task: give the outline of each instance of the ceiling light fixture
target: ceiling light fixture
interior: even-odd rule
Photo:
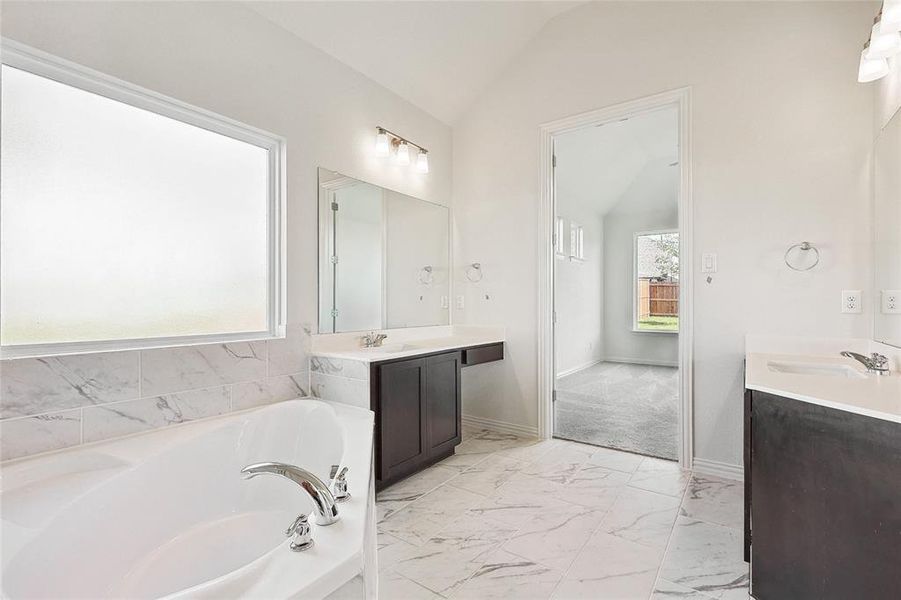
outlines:
[[[429,173],[429,163],[427,155],[429,150],[382,127],[377,127],[377,132],[375,144],[375,155],[381,158],[390,156],[393,148],[396,165],[407,166],[411,164],[411,146],[417,150],[416,165],[416,170],[421,173]]]
[[[861,52],[858,76],[858,82],[862,83],[866,83],[874,81],[886,76],[889,72],[889,67],[886,58],[870,58],[868,54],[870,42],[867,42]]]
[[[867,54],[867,59],[887,59],[901,52],[901,34],[897,30],[893,31],[883,31],[881,25],[881,18],[882,12],[874,19],[874,23],[872,27]]]

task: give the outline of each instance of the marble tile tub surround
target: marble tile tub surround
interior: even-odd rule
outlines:
[[[309,327],[289,324],[285,339],[101,353],[7,360],[0,362],[0,459],[7,460],[130,434],[279,401],[310,396],[309,355]]]
[[[738,600],[748,598],[748,566],[742,559],[743,486],[740,482],[683,472],[676,463],[562,440],[536,440],[466,427],[463,442],[453,456],[383,491],[377,498],[380,598],[478,600],[491,598],[660,600],[670,598]]]
[[[366,362],[347,359],[326,357],[313,354],[309,359],[310,367],[310,389],[313,397],[346,404],[366,409],[370,409],[370,364]]]

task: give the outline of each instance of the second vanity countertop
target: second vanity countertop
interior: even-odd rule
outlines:
[[[745,388],[872,417],[901,423],[901,377],[895,368],[887,375],[870,374],[855,360],[839,356],[825,355],[748,352],[746,356]]]
[[[369,363],[395,359],[504,342],[505,338],[503,328],[491,327],[456,326],[387,330],[388,337],[380,347],[362,348],[359,341],[360,334],[327,334],[314,339],[311,355],[320,357],[351,360]]]

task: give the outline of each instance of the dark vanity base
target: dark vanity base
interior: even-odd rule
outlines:
[[[370,369],[370,396],[376,424],[375,451],[376,491],[380,490],[453,454],[455,448],[462,440],[461,405],[461,371],[463,367],[503,359],[503,342],[372,363]]]
[[[871,600],[901,599],[901,424],[754,391],[746,392],[745,436],[746,480],[746,556],[750,555],[752,595],[759,600],[845,600],[856,598]]]

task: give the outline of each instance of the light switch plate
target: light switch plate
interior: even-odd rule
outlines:
[[[465,296],[461,295],[456,296],[456,308],[460,310],[464,309],[465,305]]]
[[[881,312],[884,314],[901,314],[901,290],[881,290]]]
[[[842,290],[842,313],[853,314],[858,314],[862,312],[862,305],[861,290]]]
[[[702,256],[701,273],[717,273],[717,253],[703,253]]]

